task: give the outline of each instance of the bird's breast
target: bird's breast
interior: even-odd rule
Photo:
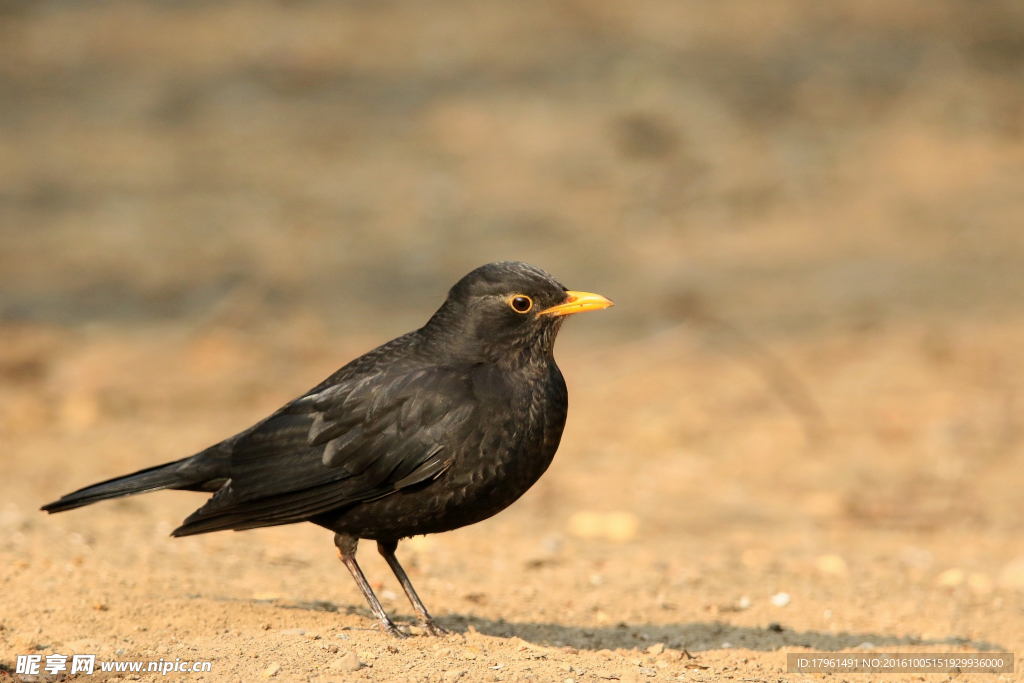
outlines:
[[[479,418],[472,434],[457,444],[447,444],[446,449],[452,454],[452,464],[445,472],[427,485],[363,503],[340,514],[325,525],[334,530],[370,539],[393,540],[415,535],[448,531],[487,519],[509,506],[524,494],[548,468],[558,447],[567,415],[567,392],[561,375],[556,367],[541,378],[508,378],[501,391],[479,399]]]
[[[542,378],[530,377],[517,382],[514,377],[501,401],[488,401],[490,409],[485,411],[481,418],[478,443],[458,454],[447,476],[452,495],[449,506],[452,511],[466,511],[472,523],[496,514],[522,496],[544,473],[552,461],[560,441],[567,413],[567,395],[561,375],[556,368]]]

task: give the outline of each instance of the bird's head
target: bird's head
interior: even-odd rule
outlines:
[[[479,267],[468,274],[452,287],[446,300],[424,329],[432,336],[443,337],[447,345],[464,357],[474,357],[494,361],[524,359],[552,354],[555,337],[566,315],[606,308],[613,305],[608,299],[596,294],[568,290],[549,274],[534,266],[520,262],[496,262]]]

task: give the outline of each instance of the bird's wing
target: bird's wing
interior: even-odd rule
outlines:
[[[254,429],[241,435],[232,446],[230,481],[175,532],[176,536],[228,528],[245,528],[297,522],[348,504],[376,498],[436,477],[450,465],[455,445],[465,442],[479,421],[478,405],[469,373],[448,368],[426,367],[400,371],[374,372],[319,389],[293,402]]]

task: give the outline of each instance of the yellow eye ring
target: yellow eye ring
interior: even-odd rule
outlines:
[[[531,298],[527,296],[519,294],[510,298],[509,303],[510,307],[517,313],[524,314],[530,311],[533,306],[533,302]]]

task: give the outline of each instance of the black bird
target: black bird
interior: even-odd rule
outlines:
[[[497,262],[477,268],[452,287],[445,302],[422,328],[397,338],[345,365],[323,382],[252,427],[193,456],[83,488],[41,508],[50,514],[113,498],[164,489],[215,492],[171,536],[185,536],[228,529],[239,530],[309,521],[335,532],[336,549],[385,631],[401,636],[372,591],[354,557],[359,539],[373,540],[401,584],[426,632],[436,635],[444,632],[429,615],[394,554],[400,539],[456,529],[492,517],[523,495],[547,469],[559,444],[567,414],[567,388],[553,357],[554,340],[566,315],[609,307],[612,302],[597,294],[569,291],[548,273],[522,262]]]

